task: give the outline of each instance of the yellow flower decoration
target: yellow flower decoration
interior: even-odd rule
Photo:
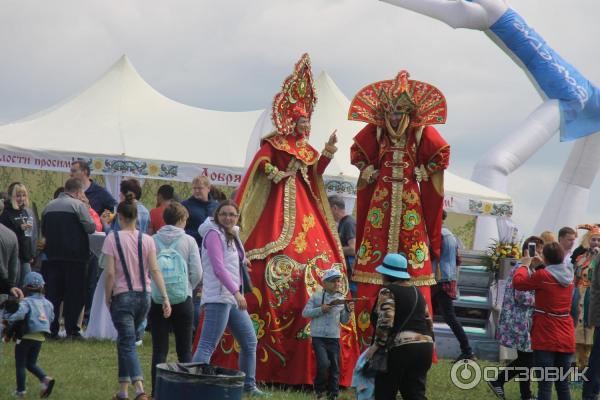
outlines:
[[[303,231],[307,232],[307,231],[315,226],[315,219],[313,215],[311,214],[304,216],[303,221],[302,228],[303,226]]]
[[[419,197],[417,193],[413,190],[412,189],[403,193],[403,200],[407,203],[413,205],[418,203],[419,201]]]
[[[150,164],[148,168],[149,174],[151,176],[158,176],[160,169],[160,167],[156,164]]]
[[[295,249],[296,253],[302,253],[306,250],[307,246],[306,237],[309,230],[315,226],[315,217],[310,214],[304,216],[302,226],[302,232],[299,232],[298,235],[294,241]]]
[[[487,214],[491,214],[491,213],[493,210],[493,204],[488,202],[485,202],[483,205],[483,213]]]
[[[298,149],[298,154],[303,158],[308,160],[312,160],[315,156],[315,153],[310,149],[306,147],[302,147]]]
[[[304,232],[300,232],[294,241],[295,251],[298,253],[302,253],[306,250],[307,246],[306,237],[306,233]]]
[[[498,271],[500,259],[505,258],[513,258],[517,259],[521,257],[521,252],[520,247],[518,243],[509,243],[501,242],[494,240],[488,248],[486,252],[492,261],[492,265],[488,267],[488,270],[494,272]]]
[[[104,165],[104,164],[103,160],[99,159],[95,159],[92,163],[92,166],[93,170],[102,170]]]
[[[424,262],[428,259],[429,255],[429,251],[427,246],[424,242],[419,242],[414,244],[411,248],[409,252],[409,264],[411,264],[413,268],[418,269],[424,267]]]
[[[381,201],[388,197],[389,192],[388,189],[384,187],[381,187],[376,189],[373,195],[373,200],[376,201]]]
[[[365,310],[363,310],[359,315],[357,319],[357,324],[359,328],[361,331],[365,331],[370,325],[370,317],[369,313]]]
[[[272,140],[280,149],[285,150],[290,150],[291,147],[289,145],[286,139],[281,136],[283,135],[275,135]]]

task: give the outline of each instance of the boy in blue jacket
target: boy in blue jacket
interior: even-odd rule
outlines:
[[[20,343],[16,344],[15,351],[15,357],[17,388],[14,394],[17,397],[25,397],[26,391],[26,369],[36,376],[41,382],[40,398],[47,398],[51,393],[55,383],[54,378],[48,376],[41,368],[36,365],[42,344],[45,339],[45,333],[50,334],[50,323],[54,318],[53,306],[43,295],[45,283],[42,276],[36,272],[29,272],[24,278],[24,290],[27,297],[20,301],[18,310],[14,313],[4,316],[10,324],[21,320],[26,320],[26,332]]]
[[[326,393],[329,400],[337,399],[339,393],[340,359],[340,323],[347,324],[350,320],[350,316],[354,308],[354,303],[344,301],[344,296],[341,291],[341,280],[342,276],[339,270],[332,268],[325,272],[322,280],[324,290],[318,291],[311,296],[302,313],[303,317],[311,319],[311,325],[310,329],[317,367],[314,382],[314,388],[318,398],[324,398]]]

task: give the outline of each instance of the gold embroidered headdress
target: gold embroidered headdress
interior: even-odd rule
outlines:
[[[277,132],[283,135],[293,134],[296,120],[300,117],[310,118],[317,100],[313,80],[309,55],[305,53],[296,64],[293,73],[284,80],[281,91],[275,96],[272,109],[272,120]]]
[[[398,73],[395,79],[380,81],[370,84],[359,91],[352,100],[347,119],[362,121],[385,127],[385,115],[392,112],[402,112],[411,115],[410,126],[421,126],[445,123],[447,115],[447,107],[445,97],[436,87],[424,82],[408,79],[409,75],[407,71],[403,70]]]

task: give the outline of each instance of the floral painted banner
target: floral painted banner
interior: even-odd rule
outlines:
[[[513,210],[512,203],[498,203],[486,201],[474,200],[469,200],[469,209],[470,213],[480,215],[492,216],[497,217],[511,217]]]
[[[478,216],[511,217],[513,212],[513,205],[511,201],[491,199],[473,199],[466,196],[464,197],[453,194],[446,194],[444,201],[444,208],[446,211],[455,213]]]
[[[0,149],[0,166],[52,171],[68,173],[72,162],[76,160],[83,160],[89,163],[92,174],[135,177],[143,179],[156,179],[174,181],[189,182],[195,177],[201,175],[207,176],[214,184],[222,186],[235,187],[239,186],[245,172],[244,168],[207,166],[199,164],[181,164],[170,162],[94,156],[57,154],[52,152],[36,152],[20,150],[13,151],[9,148]],[[454,194],[446,194],[444,201],[444,206],[447,211],[463,214],[474,215],[482,215],[498,217],[511,217],[513,210],[513,202],[481,199],[475,199]],[[352,178],[339,176],[324,176],[325,188],[328,195],[339,194],[347,201],[347,209],[353,209],[356,196],[356,180]]]
[[[219,167],[158,161],[94,156],[57,154],[53,152],[36,152],[20,150],[0,149],[0,166],[63,172],[69,172],[72,162],[78,160],[88,161],[92,174],[135,177],[143,179],[150,178],[175,181],[189,182],[198,175],[208,176],[211,181],[217,185],[238,187],[243,176],[243,169],[235,168]]]
[[[354,179],[350,180],[350,179],[347,180],[343,178],[338,177],[332,178],[325,176],[324,178],[325,188],[329,196],[335,194],[345,196],[356,197],[356,180]]]
[[[141,160],[95,156],[62,155],[51,152],[34,152],[19,150],[0,149],[0,166],[52,171],[68,173],[73,161],[82,160],[88,162],[92,174],[105,175],[135,177],[143,179],[157,179],[175,181],[190,182],[196,176],[203,175],[208,177],[216,185],[232,187],[238,187],[241,183],[245,169],[233,167],[221,167],[187,164],[147,160]],[[354,180],[337,176],[335,177],[325,177],[326,190],[328,194],[340,194],[346,197],[356,197],[356,184]]]

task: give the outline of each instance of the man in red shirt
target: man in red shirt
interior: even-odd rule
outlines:
[[[165,209],[171,202],[175,197],[174,188],[170,185],[166,184],[161,186],[160,186],[157,192],[157,207],[152,209],[150,212],[150,234],[156,233],[159,229],[165,225],[163,217],[163,213]]]

